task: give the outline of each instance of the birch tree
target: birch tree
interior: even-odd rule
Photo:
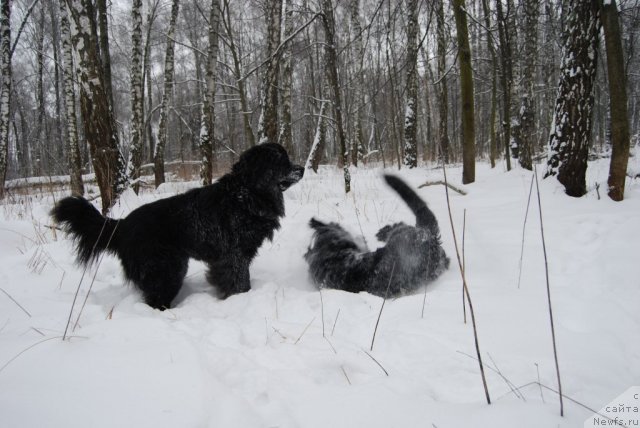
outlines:
[[[406,0],[407,14],[407,71],[406,78],[404,132],[404,164],[410,168],[417,168],[417,102],[418,88],[417,69],[418,47],[418,0]]]
[[[282,55],[281,84],[282,89],[281,96],[281,109],[280,128],[278,137],[278,141],[287,151],[291,155],[293,154],[292,129],[291,101],[292,85],[292,44],[287,42]],[[293,12],[291,0],[282,0],[283,7],[282,20],[283,20],[281,40],[286,40],[286,37],[290,35],[293,30]]]
[[[219,0],[212,0],[210,12],[208,37],[209,41],[207,56],[205,84],[205,89],[203,99],[202,116],[200,136],[200,148],[202,159],[201,169],[200,174],[203,185],[211,184],[213,179],[214,152],[215,130],[215,106],[216,80],[218,53],[218,32],[220,17]]]
[[[131,109],[132,113],[131,126],[130,165],[129,175],[133,182],[133,190],[138,194],[139,186],[140,167],[142,162],[144,122],[143,113],[143,85],[142,52],[142,0],[133,0],[131,12],[132,22],[132,45],[131,68]]]
[[[11,32],[10,28],[11,0],[4,0],[0,9],[0,72],[1,76],[0,97],[0,199],[4,199],[5,184],[8,162],[9,132],[11,81],[12,72],[11,67]]]
[[[175,28],[179,10],[179,0],[173,0],[172,5],[170,19],[166,37],[166,45],[164,71],[164,76],[163,93],[160,108],[160,117],[159,121],[157,142],[154,155],[154,163],[155,185],[156,187],[165,182],[164,155],[167,142],[167,128],[169,101],[172,95],[174,84]]]
[[[597,67],[597,52],[599,25],[597,2],[590,0],[568,0],[567,35],[564,48],[554,115],[549,141],[549,152],[545,177],[555,176],[564,187],[567,195],[575,197],[583,196],[586,192],[586,179],[587,159],[592,127],[592,113],[594,101],[593,90]]]
[[[364,92],[365,88],[365,79],[364,60],[365,55],[363,39],[363,30],[360,21],[360,0],[350,0],[348,5],[349,9],[349,21],[351,26],[351,30],[353,49],[353,55],[355,59],[354,70],[352,77],[352,88],[354,104],[352,110],[353,136],[351,140],[351,161],[355,167],[364,154],[364,140],[362,120],[363,111],[365,106]]]
[[[269,142],[277,142],[278,136],[278,86],[279,64],[279,57],[276,53],[280,43],[282,3],[282,0],[270,0],[265,2],[265,14],[267,21],[267,45],[266,50],[267,60],[265,61],[263,79],[261,85],[261,95],[260,99],[261,113],[259,120],[257,134],[258,144]]]
[[[72,32],[72,39],[75,49],[78,53],[78,79],[80,83],[80,107],[83,119],[85,137],[89,143],[94,168],[102,200],[102,210],[105,214],[128,183],[125,168],[125,163],[119,150],[118,139],[113,114],[106,91],[100,55],[98,49],[97,27],[95,18],[96,14],[91,0],[66,0],[73,21]]]
[[[70,26],[67,8],[65,4],[64,0],[60,0],[60,25],[63,66],[65,119],[67,135],[68,153],[68,160],[71,190],[72,195],[81,197],[84,193],[84,186],[82,176],[82,169],[77,126],[76,111],[76,94],[75,89],[73,55],[71,43]]]

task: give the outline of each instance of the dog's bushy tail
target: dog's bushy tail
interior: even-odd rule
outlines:
[[[440,237],[440,232],[436,217],[426,204],[413,189],[406,184],[403,180],[393,175],[385,174],[384,179],[389,186],[398,193],[398,194],[410,208],[416,217],[416,226],[422,228],[429,230],[433,236]]]
[[[100,253],[104,251],[115,253],[117,249],[117,229],[118,221],[104,217],[100,213],[90,202],[81,197],[68,197],[59,201],[51,211],[49,215],[68,233],[72,235],[76,245],[76,254],[78,262],[82,264],[87,264],[95,260]]]

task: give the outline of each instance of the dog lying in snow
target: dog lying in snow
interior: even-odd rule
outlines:
[[[386,174],[384,178],[387,184],[398,193],[416,216],[416,226],[399,223],[383,227],[376,235],[379,240],[386,243],[384,247],[371,251],[358,244],[350,234],[335,222],[327,224],[312,218],[309,224],[314,231],[311,245],[304,257],[308,263],[310,275],[317,286],[321,288],[331,288],[354,292],[364,291],[383,297],[392,297],[409,293],[426,283],[434,280],[449,267],[449,260],[441,245],[439,228],[436,218],[423,200],[400,178]]]
[[[249,266],[264,240],[272,238],[274,231],[280,227],[279,219],[284,216],[283,192],[302,178],[304,167],[292,164],[284,148],[276,143],[265,143],[245,151],[230,172],[212,184],[141,206],[122,219],[118,220],[103,217],[93,205],[81,197],[67,197],[58,202],[51,212],[52,217],[75,239],[77,260],[82,264],[88,264],[97,258],[99,254],[106,251],[120,258],[126,278],[141,290],[147,304],[158,309],[168,308],[182,286],[190,258],[204,261],[208,267],[207,280],[218,288],[222,298],[250,290]]]

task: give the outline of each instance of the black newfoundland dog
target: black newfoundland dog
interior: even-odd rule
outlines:
[[[441,246],[439,227],[436,218],[423,200],[405,183],[399,178],[385,174],[384,179],[391,188],[395,190],[410,208],[416,216],[416,226],[399,223],[383,227],[376,235],[379,240],[386,243],[384,247],[371,251],[358,244],[350,234],[336,223],[326,224],[311,218],[310,225],[315,231],[312,239],[312,243],[304,257],[308,263],[311,277],[318,287],[339,289],[351,292],[365,291],[383,297],[394,297],[412,292],[421,285],[434,280],[449,267],[449,259]]]
[[[85,265],[95,260],[101,252],[107,251],[120,258],[126,277],[140,289],[147,304],[158,309],[168,308],[180,289],[191,257],[208,264],[207,280],[217,287],[222,298],[250,290],[249,267],[264,239],[272,239],[274,231],[280,227],[279,219],[284,216],[283,192],[302,178],[304,171],[303,167],[291,163],[285,150],[279,144],[267,143],[252,148],[243,153],[230,172],[213,184],[141,206],[122,219],[118,220],[103,217],[85,198],[68,197],[58,202],[51,212],[52,218],[74,237],[78,262]]]

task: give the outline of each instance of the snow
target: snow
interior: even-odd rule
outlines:
[[[321,166],[318,176],[308,170],[303,180],[285,193],[287,215],[273,241],[262,247],[251,268],[252,291],[223,301],[216,298],[205,281],[203,264],[193,262],[174,308],[160,313],[142,303],[136,291],[124,281],[118,260],[108,256],[85,274],[79,299],[81,303],[95,276],[88,301],[69,340],[61,340],[83,269],[73,264],[71,241],[46,227],[54,195],[44,193],[5,201],[0,210],[0,408],[3,427],[391,427],[581,427],[593,412],[565,399],[565,417],[560,417],[557,396],[534,382],[556,389],[537,204],[534,194],[526,226],[521,285],[518,289],[522,228],[532,173],[518,169],[507,172],[478,163],[476,184],[460,185],[461,167],[448,169],[447,177],[469,194],[449,193],[459,240],[466,208],[465,254],[467,279],[474,305],[492,405],[487,405],[476,360],[471,324],[463,322],[460,282],[443,186],[429,186],[418,190],[439,218],[443,243],[453,266],[426,289],[426,305],[423,312],[423,292],[388,301],[381,316],[373,350],[369,350],[382,299],[365,293],[354,294],[333,290],[316,291],[308,278],[303,256],[312,234],[306,224],[311,216],[339,222],[355,234],[363,233],[370,247],[376,247],[375,232],[386,223],[414,220],[408,208],[382,183],[380,168],[352,169],[352,194],[343,195],[343,170]],[[608,160],[599,160],[588,167],[588,195],[579,199],[568,198],[554,177],[540,184],[563,393],[596,411],[640,382],[640,323],[637,251],[640,238],[640,182],[628,180],[625,201],[598,200],[594,183],[606,183]],[[197,183],[167,183],[154,192],[138,195],[126,191],[113,213],[122,217],[141,204],[193,187]],[[429,180],[442,180],[441,170],[422,167],[397,172],[415,187]],[[630,170],[639,170],[637,158],[631,158]],[[510,390],[519,386],[522,399]],[[77,303],[72,326],[82,305]]]

